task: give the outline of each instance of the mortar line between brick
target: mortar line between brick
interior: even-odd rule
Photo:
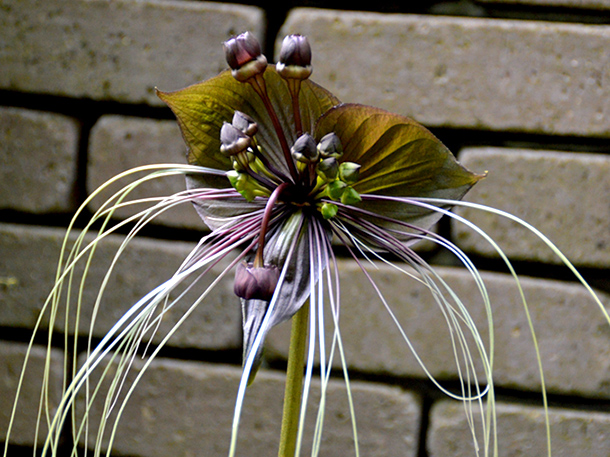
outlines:
[[[430,414],[433,401],[431,398],[425,395],[422,395],[421,409],[419,422],[420,426],[418,440],[418,448],[417,457],[428,457],[427,448],[427,441],[428,431],[430,423]]]

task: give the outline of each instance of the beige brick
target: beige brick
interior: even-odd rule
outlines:
[[[122,454],[152,457],[174,454],[185,455],[226,456],[228,452],[233,413],[241,368],[158,359],[154,361],[135,390],[122,417],[113,446],[114,451]],[[357,420],[360,454],[368,456],[385,456],[390,455],[417,456],[420,410],[419,399],[397,388],[355,381],[351,386]],[[277,453],[281,419],[285,376],[279,373],[262,370],[248,390],[241,418],[237,455],[259,456],[264,457]],[[329,382],[321,450],[320,455],[337,455],[353,453],[352,427],[342,379]],[[309,455],[319,396],[319,385],[317,381],[310,397],[307,426],[303,441],[302,455]],[[97,403],[92,415],[94,427],[100,412]]]
[[[520,5],[553,6],[571,8],[580,8],[601,10],[610,8],[610,0],[476,0],[480,3],[499,4]]]
[[[80,131],[79,123],[75,119],[58,114],[15,108],[0,108],[0,160],[3,164],[0,168],[0,208],[39,213],[72,210],[75,204],[73,195],[76,177],[78,146]]]
[[[95,125],[91,133],[88,160],[87,186],[89,195],[108,180],[125,171],[142,165],[176,163],[182,165],[186,163],[186,147],[176,122],[118,116],[103,116]],[[162,196],[167,196],[186,190],[184,175],[154,180],[139,187],[129,195],[129,200]],[[189,202],[160,215],[155,222],[163,225],[186,228],[205,229],[205,226]],[[92,201],[91,208],[96,211],[105,200],[123,185],[135,181],[136,177],[141,178],[142,173],[120,181],[120,185],[114,186]],[[125,218],[137,212],[132,208],[123,208],[116,211],[116,216]],[[138,206],[137,210],[142,210],[145,206]]]
[[[342,101],[368,104],[411,116],[425,125],[559,134],[609,136],[610,99],[608,92],[610,74],[605,69],[609,66],[610,27],[576,24],[416,15],[382,14],[310,9],[296,9],[291,11],[279,35],[299,33],[309,36],[313,47],[314,79],[336,94]]]
[[[548,391],[609,397],[610,351],[610,326],[593,301],[581,287],[557,281],[521,278],[521,282],[537,336],[544,368],[546,384]],[[389,374],[396,376],[419,377],[426,376],[375,292],[356,264],[349,261],[339,263],[341,286],[340,331],[350,367],[361,372]],[[370,273],[421,360],[432,375],[442,380],[457,379],[458,373],[446,321],[429,290],[422,284],[385,265],[378,265],[378,269],[371,269]],[[537,362],[529,328],[517,288],[509,275],[482,272],[491,303],[495,339],[494,376],[496,385],[525,390],[540,390],[540,381]],[[488,334],[484,306],[474,282],[465,269],[438,267],[437,272],[460,298],[477,326],[488,351]],[[269,357],[285,357],[287,353],[289,326],[283,324],[270,333],[267,342]],[[469,345],[481,381],[483,376],[479,355],[469,338]],[[327,312],[325,318],[328,342],[332,336],[333,322]],[[601,294],[602,303],[610,304],[610,297]],[[463,362],[460,367],[465,374]],[[469,333],[463,325],[462,331]]]
[[[578,265],[597,267],[610,267],[610,157],[596,154],[492,148],[472,148],[460,152],[460,159],[465,166],[478,171],[489,170],[489,176],[473,188],[466,200],[494,207],[511,213],[527,221],[551,239],[571,261]],[[541,241],[509,220],[479,211],[465,210],[462,214],[494,238],[511,258],[526,260],[559,263],[559,259]],[[458,244],[465,249],[486,255],[494,255],[493,249],[481,238],[462,224],[455,223],[454,231]]]
[[[0,290],[0,325],[5,326],[32,328],[55,280],[55,271],[64,234],[64,230],[4,224],[0,226],[0,258],[4,259],[0,267],[0,276],[5,281]],[[97,317],[94,335],[101,338],[129,307],[160,284],[170,278],[194,246],[190,243],[164,241],[145,238],[134,239],[123,254],[110,281]],[[203,303],[198,306],[170,341],[169,346],[207,349],[224,349],[241,347],[241,318],[239,302],[232,292],[232,273],[229,278],[219,284]],[[81,319],[81,332],[88,332],[90,320],[98,289],[117,249],[123,240],[121,236],[110,236],[107,241],[99,245],[90,268],[87,285],[83,297],[83,309]],[[167,312],[154,341],[159,340],[184,313],[212,280],[222,271],[223,265],[222,261],[175,307]],[[58,321],[59,328],[64,325],[60,314]],[[179,287],[171,296],[177,296]]]
[[[264,22],[262,11],[254,7],[206,2],[192,2],[165,0],[55,0],[6,0],[0,12],[0,66],[0,85],[3,89],[134,103],[161,105],[154,92],[155,87],[165,90],[174,90],[215,75],[226,66],[221,44],[233,34],[248,30],[262,38]]]
[[[28,365],[22,387],[14,421],[10,436],[10,444],[33,446],[35,439],[37,416],[39,409],[41,384],[43,377],[47,352],[45,347],[33,346],[28,358]],[[17,343],[0,342],[0,441],[6,441],[9,424],[19,380],[27,350],[27,344]],[[59,403],[63,373],[63,355],[61,351],[54,349],[51,353],[48,374],[49,378],[48,403],[53,407]],[[47,428],[43,426],[37,442],[41,445],[44,441],[44,432]]]
[[[550,407],[549,414],[551,433],[552,453],[553,457],[604,457],[608,455],[608,430],[610,426],[610,414],[588,411],[577,411]],[[498,421],[498,457],[522,455],[535,456],[547,455],[544,408],[515,404],[497,403]],[[430,457],[444,457],[450,455],[475,455],[472,437],[467,424],[463,405],[459,402],[442,401],[433,406],[428,437],[428,448]],[[479,444],[483,444],[481,432],[479,428]]]

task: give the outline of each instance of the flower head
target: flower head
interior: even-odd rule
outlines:
[[[236,268],[234,289],[235,295],[243,299],[250,300],[254,299],[266,301],[270,301],[277,285],[279,278],[279,271],[277,266],[256,266],[252,263],[248,263],[242,262]]]
[[[238,80],[245,81],[263,71],[267,65],[267,59],[263,54],[258,40],[249,32],[246,32],[223,43],[227,61],[232,71],[233,76]]]
[[[306,79],[311,75],[312,71],[311,61],[312,57],[311,49],[307,37],[296,34],[285,37],[282,44],[276,69],[281,76],[287,79]]]
[[[254,344],[251,332],[262,335],[256,349],[255,365],[259,359],[264,336],[271,327],[288,319],[302,307],[327,264],[327,255],[314,259],[314,251],[328,249],[333,236],[348,243],[357,240],[364,245],[394,252],[404,250],[405,242],[421,237],[440,216],[437,212],[406,201],[400,204],[392,198],[440,197],[458,199],[481,178],[462,167],[447,148],[426,129],[409,118],[364,105],[342,103],[329,92],[301,75],[311,73],[311,50],[305,36],[292,35],[284,39],[278,66],[261,67],[260,47],[250,33],[229,40],[225,45],[228,62],[233,71],[176,92],[159,94],[175,113],[189,148],[188,160],[191,164],[226,171],[228,180],[200,175],[187,177],[188,189],[216,188],[226,190],[222,197],[195,201],[196,208],[210,229],[230,231],[245,237],[246,233],[257,232],[258,242],[244,255],[261,259],[259,264],[285,271],[277,283],[274,297],[239,293],[244,309],[244,343]],[[257,75],[247,80],[237,72],[256,61]],[[235,290],[248,290],[245,271],[240,267]],[[269,314],[267,323],[248,311],[251,306]],[[230,193],[231,186],[245,198]],[[248,319],[256,319],[258,327],[252,326]],[[259,300],[269,302],[262,309]],[[311,270],[311,264],[319,264],[319,268]]]

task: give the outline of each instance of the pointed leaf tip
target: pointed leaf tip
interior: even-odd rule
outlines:
[[[460,164],[452,153],[427,129],[412,119],[377,108],[356,104],[343,104],[332,108],[321,117],[316,126],[315,136],[318,140],[332,132],[338,136],[343,146],[342,162],[353,162],[360,165],[358,180],[351,186],[359,194],[410,198],[424,197],[460,200],[472,186],[485,177],[485,174],[475,174]],[[416,206],[388,201],[364,199],[353,205],[376,214],[428,228],[441,216]],[[375,220],[379,225],[387,225],[381,220]]]
[[[342,104],[331,109],[321,117],[316,126],[316,138],[321,138],[331,132],[335,133],[341,141],[344,151],[341,162],[353,162],[360,165],[358,182],[352,187],[360,193],[376,194],[409,197],[429,197],[441,192],[447,197],[456,199],[461,198],[468,189],[485,176],[473,173],[461,165],[454,156],[429,130],[410,118],[365,105],[353,104]]]

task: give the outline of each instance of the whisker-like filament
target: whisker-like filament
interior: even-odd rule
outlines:
[[[235,456],[239,426],[239,421],[248,383],[258,349],[263,344],[263,340],[269,326],[284,280],[288,270],[288,266],[296,248],[298,237],[291,242],[286,259],[285,264],[281,270],[277,287],[269,304],[259,330],[249,351],[244,361],[242,374],[239,385],[235,405],[231,434],[230,446],[228,455],[231,457]],[[301,220],[297,233],[301,232],[303,224]]]
[[[459,378],[462,382],[462,396],[457,396],[447,391],[435,381],[415,352],[414,354],[432,381],[443,391],[448,395],[466,402],[481,401],[482,397],[492,390],[491,365],[475,325],[464,306],[459,299],[437,273],[432,269],[408,247],[394,239],[387,232],[383,232],[371,224],[365,222],[364,226],[368,230],[367,238],[371,239],[376,238],[376,244],[383,249],[391,252],[401,258],[418,271],[420,276],[432,293],[432,297],[435,299],[447,322],[450,333]],[[488,385],[483,391],[479,391],[476,383],[477,392],[473,395],[470,391],[471,379],[470,371],[474,371],[474,364],[464,334],[456,321],[456,317],[465,322],[468,328],[475,338],[476,345],[483,361]],[[387,311],[395,322],[413,353],[414,349],[383,296],[371,277],[366,272],[363,265],[359,265],[372,285]],[[444,295],[425,271],[430,271],[459,306],[460,310],[456,316],[453,306],[445,299]],[[463,355],[467,370],[463,375],[458,360],[458,348],[455,343],[457,342]],[[345,226],[338,223],[337,227],[339,231],[353,241],[354,237]],[[483,298],[487,301],[487,297],[484,286],[476,274],[475,279],[479,285]],[[360,249],[365,249],[372,253],[375,252],[362,243]],[[486,443],[488,434],[485,427],[483,433]],[[469,422],[474,433],[473,422],[469,418]],[[356,256],[352,253],[356,263],[360,263]],[[381,257],[379,254],[375,253],[376,257]]]
[[[327,385],[330,378],[335,349],[337,349],[339,354],[346,390],[350,420],[352,424],[352,432],[354,440],[354,446],[355,456],[359,457],[360,453],[355,409],[351,389],[350,379],[348,369],[348,364],[341,336],[339,321],[340,315],[340,299],[341,295],[340,290],[339,272],[337,264],[337,260],[330,241],[325,239],[326,249],[323,249],[325,260],[329,266],[326,271],[327,280],[329,292],[330,308],[334,326],[332,342],[328,357],[329,361],[326,373],[321,374],[322,381]],[[317,449],[319,453],[321,433],[321,429],[318,433]]]

